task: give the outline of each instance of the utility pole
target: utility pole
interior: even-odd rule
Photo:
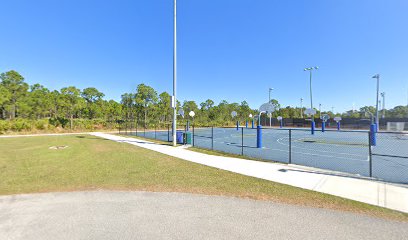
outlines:
[[[177,107],[176,92],[177,72],[177,0],[174,0],[174,15],[173,38],[174,36],[173,43],[173,105],[174,103],[173,110],[173,121],[172,125],[173,127],[172,131],[173,137],[173,146],[177,146],[176,131],[177,123],[176,125],[177,117]]]
[[[303,98],[300,98],[300,107],[301,111],[300,109],[301,117],[302,119],[303,117]]]

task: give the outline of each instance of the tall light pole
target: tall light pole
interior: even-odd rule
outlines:
[[[376,112],[375,116],[376,120],[375,119],[376,125],[376,129],[378,132],[379,128],[379,82],[380,76],[381,75],[377,74],[372,77],[373,78],[377,79],[377,83],[376,100]]]
[[[321,112],[321,108],[322,104],[320,102],[319,104],[319,116],[320,120],[322,116]]]
[[[269,88],[269,102],[267,103],[271,104],[271,91],[275,89],[273,88]],[[272,112],[269,117],[270,119],[270,128],[271,126]]]
[[[300,104],[301,112],[300,110],[301,116],[302,119],[303,117],[303,98],[300,98]]]
[[[269,88],[269,103],[271,103],[271,91],[275,90],[273,89],[275,88]]]
[[[309,71],[310,75],[310,98],[311,108],[313,111],[313,106],[312,91],[312,71],[314,70],[318,70],[318,67],[317,66],[313,67],[305,68],[304,71]],[[310,116],[312,117],[312,121],[314,124],[314,115]]]
[[[383,92],[381,93],[382,101],[382,118],[385,118],[385,92]]]
[[[177,71],[177,0],[174,0],[174,21],[173,38],[174,36],[173,43],[173,105],[173,121],[172,126],[173,142],[173,146],[177,146],[176,137],[176,130],[177,124],[176,126],[177,116],[177,108],[176,91]]]

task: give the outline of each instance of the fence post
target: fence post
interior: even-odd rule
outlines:
[[[212,134],[211,138],[212,140],[211,148],[213,151],[214,139],[213,128],[212,126],[212,131],[211,129]]]
[[[244,155],[244,129],[242,126],[241,131],[241,155]]]
[[[293,163],[292,162],[292,146],[291,148],[292,140],[292,129],[289,129],[289,164]]]
[[[193,128],[192,133],[192,142],[193,148],[195,145],[195,141],[194,143],[195,139],[194,135],[195,133],[195,128],[194,123],[193,121],[192,130]]]
[[[134,119],[132,116],[131,129],[131,134],[129,135],[133,135],[134,125]]]
[[[157,127],[155,123],[155,139],[157,139]]]
[[[369,150],[369,176],[372,177],[372,139],[373,141],[372,137],[371,132],[368,132],[368,136],[369,144],[368,146]]]
[[[371,138],[370,146],[376,146],[376,138],[377,126],[375,124],[371,124],[370,126]]]
[[[146,137],[146,124],[144,124],[144,137]]]
[[[170,142],[170,128],[169,124],[167,124],[167,128],[168,138],[168,142]]]
[[[138,136],[138,116],[136,119],[136,136]]]

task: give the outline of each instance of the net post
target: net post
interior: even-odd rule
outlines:
[[[292,145],[291,147],[292,141],[292,129],[289,129],[289,160],[288,164],[291,164],[292,162]]]
[[[315,133],[315,126],[316,128],[315,122],[316,121],[312,120],[311,125],[311,134],[314,135]]]
[[[257,127],[257,148],[262,148],[262,127],[263,126],[259,125]]]

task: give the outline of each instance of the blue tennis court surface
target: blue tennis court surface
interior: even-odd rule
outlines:
[[[361,175],[362,176],[370,176],[370,168],[372,177],[382,179],[386,181],[402,183],[408,183],[408,136],[403,134],[383,133],[377,133],[377,145],[372,147],[370,152],[368,132],[356,131],[330,131],[322,132],[316,131],[314,135],[310,135],[310,131],[303,129],[292,129],[289,134],[289,129],[262,129],[262,148],[257,148],[256,137],[256,129],[249,129],[245,128],[237,130],[234,128],[203,128],[194,130],[194,145],[197,147],[211,149],[236,154],[242,154],[246,156],[285,163],[289,163]]]
[[[369,131],[339,131],[329,130],[324,132],[316,131],[314,135],[310,135],[310,130],[306,129],[262,128],[262,148],[257,148],[257,130],[249,128],[215,128],[194,128],[193,143],[195,147],[208,149],[246,156],[259,159],[287,163],[354,174],[367,177],[374,177],[385,181],[408,184],[408,134],[380,132],[376,134],[377,138],[376,146],[370,146]],[[166,141],[172,141],[171,130],[157,131],[145,131],[121,133]]]

